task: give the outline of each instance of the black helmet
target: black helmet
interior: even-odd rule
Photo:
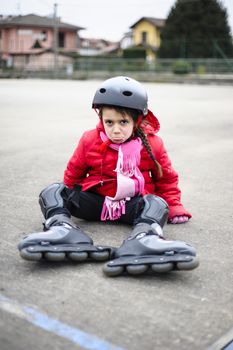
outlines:
[[[143,86],[137,81],[131,78],[123,76],[119,76],[117,77],[111,78],[104,81],[97,90],[93,99],[92,106],[94,108],[98,108],[99,105],[112,105],[140,110],[144,116],[148,114],[148,106],[147,102],[148,100],[147,93]]]

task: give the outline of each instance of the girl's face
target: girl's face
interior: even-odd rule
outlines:
[[[123,143],[128,140],[131,136],[133,132],[134,127],[134,123],[132,118],[130,115],[126,114],[123,115],[115,110],[115,109],[105,107],[102,112],[102,120],[105,132],[108,138],[114,143],[119,144]]]

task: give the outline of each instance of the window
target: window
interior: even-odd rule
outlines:
[[[64,47],[65,39],[65,33],[63,32],[59,32],[58,39],[58,45],[61,49],[62,48]]]
[[[47,40],[47,32],[46,31],[42,31],[42,34],[41,32],[42,39],[40,40],[45,41]]]
[[[142,44],[146,44],[147,42],[147,32],[143,31],[145,32],[142,32]]]

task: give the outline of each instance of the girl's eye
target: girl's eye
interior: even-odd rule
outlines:
[[[105,124],[108,125],[112,125],[112,121],[108,120],[105,120]]]
[[[111,120],[106,120],[108,119],[104,120],[104,124],[108,126],[111,126],[115,123]],[[119,123],[120,125],[124,126],[128,124],[130,122],[128,120],[122,119],[124,120],[120,120]]]

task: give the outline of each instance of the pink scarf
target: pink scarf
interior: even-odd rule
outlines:
[[[125,214],[125,202],[136,195],[142,193],[144,189],[144,178],[141,172],[138,167],[140,163],[140,152],[142,147],[142,143],[140,137],[130,141],[122,144],[116,144],[110,143],[109,147],[118,151],[118,158],[117,165],[115,170],[117,173],[117,188],[116,193],[114,197],[106,196],[103,206],[101,216],[101,221],[110,220],[115,220],[119,219],[122,214]],[[101,131],[100,136],[103,142],[106,142],[108,139],[105,133]]]

